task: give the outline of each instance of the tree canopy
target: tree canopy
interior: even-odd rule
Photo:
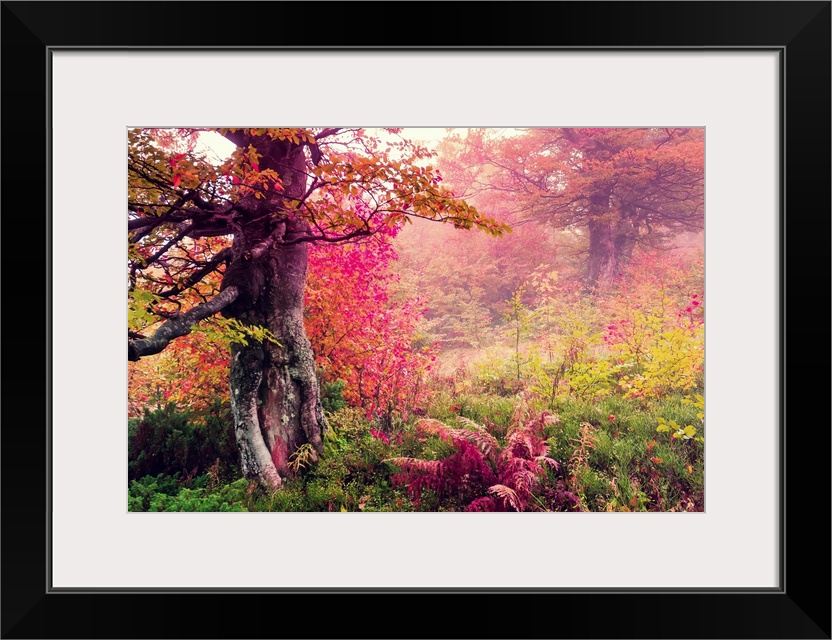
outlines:
[[[129,133],[128,173],[129,289],[132,298],[130,359],[157,352],[187,327],[250,294],[244,290],[221,292],[218,277],[232,261],[230,243],[235,236],[248,239],[246,250],[255,258],[270,247],[306,243],[357,242],[417,218],[445,222],[461,229],[478,228],[499,236],[509,227],[487,217],[443,187],[441,174],[425,162],[432,153],[397,136],[395,128],[386,130],[392,140],[386,142],[359,129],[216,129],[238,147],[222,164],[213,164],[196,152],[194,142],[202,130],[175,130],[160,135],[153,129],[135,129]],[[155,341],[138,336],[158,318],[172,320]],[[287,224],[302,230],[287,234]]]

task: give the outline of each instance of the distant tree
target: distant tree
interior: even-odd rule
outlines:
[[[454,137],[444,145],[448,177],[465,197],[473,197],[482,211],[494,206],[511,208],[516,217],[527,220],[542,220],[561,229],[573,229],[588,236],[584,278],[589,286],[610,287],[623,264],[628,262],[636,246],[655,248],[665,246],[668,240],[680,232],[701,230],[704,225],[704,130],[692,128],[559,128],[522,130],[519,135],[498,135],[491,129],[471,129],[465,137]]]

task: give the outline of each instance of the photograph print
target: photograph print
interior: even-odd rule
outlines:
[[[391,512],[697,512],[705,510],[704,345],[704,129],[687,127],[607,128],[332,128],[137,128],[128,130],[128,384],[127,399],[128,511]]]

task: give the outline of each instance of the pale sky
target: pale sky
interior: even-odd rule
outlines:
[[[209,160],[219,164],[230,155],[235,145],[216,132],[200,132],[195,150],[199,152],[205,152]],[[425,145],[432,150],[448,133],[446,128],[415,127],[417,128],[406,128],[401,131],[403,137]],[[379,131],[379,137],[385,140],[385,132]],[[464,129],[455,129],[452,131],[464,131]]]

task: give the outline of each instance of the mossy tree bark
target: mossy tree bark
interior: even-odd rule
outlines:
[[[310,459],[314,461],[322,450],[324,421],[315,368],[314,354],[304,328],[303,299],[307,273],[308,242],[295,241],[309,234],[309,224],[298,219],[282,205],[288,198],[301,198],[306,188],[305,159],[303,147],[284,141],[258,139],[261,169],[274,169],[282,179],[283,190],[262,199],[246,198],[237,205],[245,219],[232,245],[233,259],[226,272],[222,288],[236,286],[240,294],[223,312],[247,324],[267,328],[276,340],[233,345],[230,378],[232,411],[243,473],[271,488],[278,488],[290,473],[289,459],[302,445],[311,444]],[[246,141],[229,137],[240,146]]]

